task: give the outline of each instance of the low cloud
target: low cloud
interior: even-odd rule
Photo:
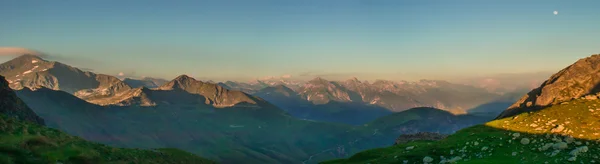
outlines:
[[[41,56],[45,56],[44,54],[38,51],[33,50],[25,48],[17,47],[0,47],[0,56],[15,56],[27,54]]]
[[[281,76],[281,78],[291,78],[293,76],[291,75],[288,74]]]
[[[97,65],[102,64],[95,60],[79,56],[73,56],[75,55],[68,56],[57,54],[52,54],[36,50],[20,47],[0,47],[0,56],[18,56],[27,54],[31,55],[35,55],[47,60],[49,60],[61,62],[68,62],[65,64],[78,65],[92,65],[96,64]]]

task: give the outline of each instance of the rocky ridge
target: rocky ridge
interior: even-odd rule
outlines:
[[[497,118],[503,118],[513,116],[525,112],[536,110],[548,106],[555,105],[560,103],[587,96],[592,95],[594,96],[600,92],[600,53],[586,58],[581,59],[553,75],[539,87],[532,90],[512,105]]]

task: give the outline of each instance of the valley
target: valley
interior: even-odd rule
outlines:
[[[454,0],[450,1],[357,0],[250,1],[246,0],[110,1],[79,1],[2,0],[0,6],[0,164],[439,164],[600,164],[600,55],[598,51],[600,40],[600,1],[501,1]]]
[[[181,75],[170,81],[149,78],[137,80],[129,79],[122,81],[116,77],[88,72],[58,62],[48,61],[36,56],[24,55],[0,65],[0,75],[10,76],[10,86],[16,90],[16,95],[38,115],[45,120],[47,127],[58,129],[87,140],[118,147],[151,149],[162,148],[177,148],[223,163],[317,163],[321,161],[348,156],[363,150],[390,145],[398,135],[423,131],[450,134],[462,128],[485,122],[492,119],[492,114],[474,115],[466,114],[458,115],[437,108],[418,108],[396,111],[374,104],[365,103],[355,91],[365,90],[361,94],[367,93],[377,96],[383,92],[373,91],[368,83],[364,84],[356,79],[343,84],[318,78],[298,87],[294,90],[281,83],[264,83],[264,88],[248,93],[230,89],[225,83],[218,84],[200,81],[186,75]],[[61,84],[72,77],[77,77],[85,81],[90,81],[89,85],[80,85],[71,83]],[[449,88],[456,87],[476,90],[484,94],[495,95],[472,87],[443,83]],[[404,105],[407,109],[420,105],[408,102]],[[325,98],[317,100],[309,98],[314,96]],[[390,82],[391,87],[402,87]],[[26,74],[17,72],[28,69]],[[438,89],[434,89],[437,94],[442,92]],[[395,101],[392,95],[388,101]],[[443,92],[458,94],[448,90]],[[40,66],[47,69],[37,70]],[[227,82],[231,86],[235,82]],[[326,97],[320,96],[324,94],[330,95]],[[241,84],[237,87],[248,85]]]

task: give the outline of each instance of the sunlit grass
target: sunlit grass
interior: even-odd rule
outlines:
[[[361,152],[347,159],[341,159],[322,162],[326,164],[343,163],[424,163],[425,157],[431,157],[431,163],[439,163],[443,161],[447,163],[528,163],[536,164],[543,163],[555,163],[578,162],[589,163],[600,162],[600,151],[598,139],[598,127],[600,110],[596,110],[600,105],[598,100],[574,100],[567,103],[550,107],[536,112],[524,113],[514,117],[506,118],[489,122],[483,125],[479,125],[463,129],[445,139],[438,141],[419,141],[382,148],[374,149]],[[561,132],[551,131],[559,125],[566,127]],[[564,143],[566,147],[557,146]]]

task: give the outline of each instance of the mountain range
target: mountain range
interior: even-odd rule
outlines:
[[[519,89],[501,94],[488,91],[482,88],[436,80],[423,80],[416,82],[398,82],[379,80],[372,83],[361,81],[355,78],[340,82],[327,80],[322,78],[316,78],[305,83],[295,90],[284,85],[269,86],[260,90],[251,93],[262,98],[285,110],[295,117],[322,121],[343,123],[357,125],[371,121],[379,117],[417,107],[432,107],[449,111],[456,114],[475,113],[482,115],[495,116],[504,110],[513,102],[518,99],[517,95],[525,93],[529,90]],[[247,84],[242,85],[234,83],[238,86],[247,86]]]
[[[417,82],[377,80],[371,83],[354,78],[344,81],[330,81],[318,77],[312,80],[305,82],[288,79],[269,79],[257,80],[247,83],[229,81],[217,83],[205,82],[197,80],[188,76],[182,75],[170,81],[154,78],[132,79],[127,77],[122,81],[118,78],[112,76],[85,71],[58,62],[48,61],[33,55],[23,55],[0,65],[0,75],[6,76],[12,89],[30,88],[35,90],[41,87],[68,92],[88,102],[104,106],[110,105],[123,106],[155,106],[162,103],[173,103],[168,101],[156,100],[159,96],[165,98],[168,89],[170,95],[180,91],[197,94],[202,101],[215,107],[228,107],[237,105],[258,107],[255,101],[267,101],[273,104],[294,116],[304,119],[351,124],[356,125],[363,124],[382,116],[416,107],[432,107],[447,110],[459,115],[472,111],[476,108],[486,108],[486,114],[495,115],[500,112],[510,104],[503,103],[507,95],[524,92],[523,90],[503,94],[491,92],[483,88],[437,80],[422,80]],[[487,103],[494,103],[492,108],[488,108]],[[288,96],[278,96],[281,92]],[[275,94],[273,91],[283,91]],[[273,87],[282,89],[273,90]]]
[[[48,127],[59,129],[76,136],[92,141],[119,147],[152,149],[153,148],[178,148],[223,163],[315,163],[323,160],[349,156],[361,150],[389,145],[395,138],[390,136],[416,131],[427,131],[447,133],[491,119],[489,116],[455,115],[439,109],[423,110],[400,110],[398,114],[390,115],[393,111],[374,104],[368,104],[363,101],[353,102],[362,96],[349,88],[359,91],[365,89],[364,94],[371,88],[362,88],[362,83],[345,83],[331,82],[320,78],[310,81],[294,90],[282,84],[270,84],[251,95],[224,85],[201,81],[185,75],[181,75],[170,81],[161,84],[141,82],[131,86],[132,80],[121,80],[116,77],[89,72],[57,62],[47,61],[33,55],[23,55],[1,65],[0,75],[7,76],[11,87],[15,89],[18,97],[43,119]],[[64,84],[71,79],[77,79],[87,85],[79,84],[75,81]],[[389,123],[380,123],[379,118],[385,120],[396,120]],[[295,104],[300,104],[302,108],[296,108]],[[286,109],[280,107],[288,104]]]
[[[446,110],[458,114],[464,114],[475,108],[486,104],[500,101],[504,102],[508,98],[517,98],[511,95],[527,93],[528,89],[515,89],[505,93],[498,93],[490,91],[486,89],[468,85],[451,83],[446,81],[436,80],[421,80],[417,82],[412,82],[404,81],[398,82],[383,80],[377,80],[372,83],[354,78],[343,81],[330,81],[318,77],[309,81],[303,83],[297,82],[293,84],[303,84],[301,85],[280,84],[272,85],[261,83],[253,84],[228,81],[228,82],[218,84],[227,88],[235,88],[262,97],[266,100],[274,103],[285,110],[291,111],[300,110],[289,106],[300,106],[296,104],[283,104],[280,102],[292,102],[307,101],[315,105],[325,105],[331,103],[342,103],[365,106],[370,106],[367,108],[383,108],[389,112],[383,114],[402,111],[410,108],[427,106]],[[503,107],[491,113],[492,115],[496,115],[511,104],[503,104]],[[285,97],[277,96],[268,96],[274,91],[283,93]],[[282,100],[284,98],[297,100]],[[516,100],[509,99],[508,101],[513,102]]]
[[[489,163],[594,163],[600,158],[600,123],[600,103],[598,86],[600,82],[599,66],[600,62],[600,53],[579,60],[551,76],[538,87],[527,93],[493,120],[483,124],[470,127],[460,130],[444,139],[433,141],[425,138],[384,148],[373,149],[358,153],[349,158],[321,162],[325,164],[350,163]]]
[[[58,130],[46,127],[43,120],[19,98],[18,98],[2,75],[0,78],[0,163],[10,164],[17,163],[204,163],[216,163],[211,161],[180,150],[169,148],[163,148],[150,150],[126,149],[111,147],[97,143],[86,141],[78,137],[72,136]]]

